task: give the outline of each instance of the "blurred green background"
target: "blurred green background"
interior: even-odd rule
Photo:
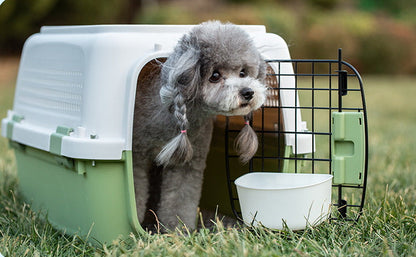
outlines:
[[[342,46],[347,61],[354,65],[361,73],[382,74],[403,74],[416,75],[416,0],[294,0],[290,1],[278,0],[116,0],[84,0],[80,1],[64,0],[6,0],[0,7],[0,56],[20,54],[25,39],[32,34],[38,32],[42,25],[125,24],[193,24],[212,19],[216,19],[241,24],[265,24],[268,31],[282,36],[289,44],[292,58],[336,58],[336,50]]]

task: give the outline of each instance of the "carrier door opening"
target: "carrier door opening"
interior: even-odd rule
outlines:
[[[136,133],[135,122],[133,122],[132,150],[133,154],[133,163],[134,185],[136,205],[137,211],[140,224],[143,228],[153,230],[154,226],[157,222],[156,216],[157,206],[160,199],[160,192],[162,172],[162,167],[158,167],[153,163],[147,163],[145,168],[149,172],[144,176],[138,176],[134,169],[142,158],[136,151],[137,143],[144,135]],[[140,108],[137,108],[143,104],[142,96],[145,95],[152,90],[151,86],[154,85],[155,81],[159,80],[160,73],[162,68],[162,64],[166,61],[166,58],[159,58],[150,61],[142,68],[138,76],[137,83],[134,115],[133,119],[139,115]],[[144,187],[146,183],[151,183],[153,186],[148,187],[148,190],[141,194],[138,189]],[[142,206],[145,205],[145,211],[137,207],[138,206]]]

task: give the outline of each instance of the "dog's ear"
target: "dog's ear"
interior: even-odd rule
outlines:
[[[241,158],[239,158],[242,163],[246,163],[254,156],[257,151],[258,147],[258,140],[257,135],[253,129],[250,125],[250,121],[251,119],[252,113],[249,114],[245,116],[244,115],[245,125],[238,135],[235,141],[235,148],[240,157]]]
[[[199,53],[200,52],[192,48],[190,48],[185,51],[180,53],[174,52],[163,66],[162,71],[162,86],[160,90],[160,96],[163,104],[171,105],[178,90],[187,101],[194,98],[201,80],[200,75]]]
[[[262,58],[259,53],[259,60],[260,58],[259,65],[259,70],[258,74],[257,79],[263,82],[265,80],[267,71],[267,65],[263,58]]]
[[[179,134],[168,142],[163,148],[156,158],[156,162],[160,165],[166,166],[171,165],[188,162],[193,157],[193,149],[187,135],[188,123],[186,112],[186,103],[194,98],[200,82],[199,52],[192,48],[189,48],[181,54],[176,53],[168,59],[166,66],[162,69],[162,80],[164,83],[160,90],[161,102],[173,108],[172,116],[176,119],[178,132]]]

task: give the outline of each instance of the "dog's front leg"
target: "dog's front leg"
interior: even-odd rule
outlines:
[[[139,154],[135,154],[135,158],[133,158],[133,165],[134,173],[133,171],[134,179],[135,196],[136,204],[136,208],[139,221],[141,223],[143,222],[146,210],[146,205],[148,197],[149,191],[149,177],[148,172],[149,166],[148,161],[142,158]]]
[[[165,228],[169,230],[173,230],[178,227],[183,223],[189,230],[194,230],[196,226],[197,209],[199,204],[201,193],[203,178],[203,169],[192,169],[190,165],[184,165],[184,166],[172,168],[164,170],[161,191],[161,197],[157,215],[160,221]]]
[[[193,133],[190,140],[194,148],[193,158],[188,162],[165,167],[162,175],[161,192],[159,204],[157,213],[159,220],[166,229],[173,230],[178,227],[183,223],[188,229],[192,230],[196,229],[197,211],[202,190],[203,176],[206,165],[206,160],[210,145],[213,127],[212,120],[204,121],[204,125],[198,128],[194,127],[190,129]],[[193,121],[191,124],[197,123]]]

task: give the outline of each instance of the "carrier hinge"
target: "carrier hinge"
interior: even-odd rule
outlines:
[[[24,121],[24,116],[20,115],[13,114],[10,121],[7,122],[6,136],[8,139],[12,139],[13,133],[14,124],[16,123],[20,123],[23,119]]]
[[[68,127],[62,126],[58,126],[55,133],[52,133],[50,137],[50,145],[49,149],[50,153],[58,155],[61,155],[62,139],[65,136],[69,136],[72,131],[73,133],[73,129]]]

